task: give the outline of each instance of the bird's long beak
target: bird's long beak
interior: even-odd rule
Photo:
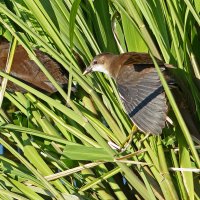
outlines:
[[[83,75],[85,75],[91,72],[92,72],[92,67],[90,66],[88,67],[87,67],[83,73]]]

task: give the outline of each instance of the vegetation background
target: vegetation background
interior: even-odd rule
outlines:
[[[25,48],[29,55],[38,65],[58,90],[58,94],[48,96],[15,79],[4,72],[0,72],[1,76],[19,85],[27,90],[27,94],[6,92],[0,94],[3,101],[0,118],[0,127],[1,133],[0,142],[5,148],[4,154],[0,156],[0,199],[6,200],[15,199],[100,199],[104,200],[111,199],[144,199],[148,200],[163,199],[169,200],[178,199],[189,200],[200,199],[200,192],[199,173],[200,165],[198,145],[199,140],[190,137],[192,133],[198,133],[200,118],[200,88],[199,84],[200,42],[200,0],[194,0],[96,0],[53,0],[49,1],[27,0],[0,0],[0,34],[11,42],[12,49],[19,43]],[[123,146],[132,129],[132,125],[123,110],[114,82],[100,73],[84,77],[82,71],[96,54],[103,52],[123,53],[128,51],[148,52],[174,66],[173,72],[175,79],[180,85],[182,98],[187,99],[187,106],[192,115],[182,116],[170,90],[157,65],[156,66],[171,106],[169,117],[173,120],[173,125],[168,124],[164,130],[162,136],[151,136],[142,142],[139,141],[145,136],[141,133],[134,134],[131,143],[124,152],[112,149],[107,143],[111,141],[119,147]],[[48,54],[64,67],[69,74],[69,85],[66,92],[54,81],[53,74],[48,73],[34,54],[35,47]],[[183,119],[189,118],[195,129],[188,129]],[[77,55],[84,61],[84,65],[77,61]],[[78,88],[76,92],[71,91],[74,87]],[[11,62],[14,50],[9,57]]]

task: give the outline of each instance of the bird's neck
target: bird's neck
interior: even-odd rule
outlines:
[[[110,76],[114,78],[115,79],[117,79],[119,72],[123,66],[125,59],[126,61],[126,56],[122,54],[123,55],[117,56],[115,57],[110,64],[109,71]]]

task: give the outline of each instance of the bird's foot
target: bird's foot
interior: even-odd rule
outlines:
[[[127,149],[132,141],[134,133],[136,133],[138,129],[135,124],[132,128],[131,132],[126,139],[122,144],[120,149],[120,153],[122,153],[127,150]]]
[[[147,133],[144,138],[143,137],[140,141],[139,139],[138,145],[138,149],[140,149],[142,145],[143,141],[144,141],[149,137],[150,133]]]

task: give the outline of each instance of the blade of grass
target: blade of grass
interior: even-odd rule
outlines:
[[[185,123],[177,106],[173,96],[162,73],[159,68],[159,67],[156,62],[154,57],[152,55],[152,59],[156,68],[160,78],[163,86],[167,95],[168,98],[171,106],[174,111],[175,114],[180,126],[186,140],[191,150],[192,154],[193,155],[197,165],[200,169],[200,160],[197,152],[194,146],[194,144],[192,140],[191,136],[187,127]]]
[[[56,198],[61,200],[65,200],[63,198],[53,186],[47,182],[39,172],[28,162],[17,152],[7,143],[1,138],[0,139],[0,143],[7,149],[17,158],[34,174],[52,194]]]

